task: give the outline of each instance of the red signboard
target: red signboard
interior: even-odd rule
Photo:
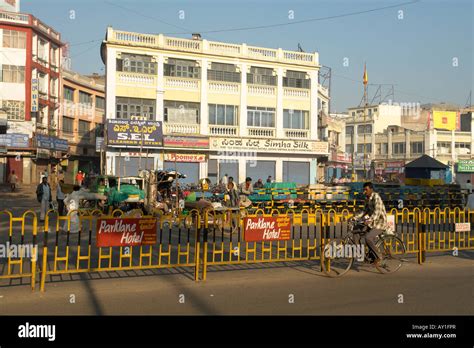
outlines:
[[[106,218],[97,220],[96,242],[98,247],[128,246],[151,245],[156,244],[156,238],[157,218]]]
[[[172,136],[168,135],[164,137],[164,147],[185,148],[196,148],[209,149],[209,137],[185,136]]]
[[[246,242],[269,241],[284,240],[289,240],[291,235],[291,226],[290,217],[284,216],[280,217],[267,217],[245,218],[244,221],[244,236]]]

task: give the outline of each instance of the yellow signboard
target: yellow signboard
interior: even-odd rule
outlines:
[[[453,111],[433,111],[433,120],[434,128],[439,129],[452,130],[456,130],[457,122],[457,112]]]

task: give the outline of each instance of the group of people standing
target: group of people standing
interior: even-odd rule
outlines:
[[[222,178],[220,183],[225,189],[225,198],[226,206],[232,208],[236,208],[242,206],[246,207],[252,204],[248,197],[253,194],[254,188],[257,189],[264,188],[264,185],[262,179],[260,179],[252,186],[252,178],[248,177],[244,180],[246,181],[237,186],[235,182],[234,183],[234,178],[225,174]],[[272,178],[270,175],[267,179],[267,183],[272,183]]]

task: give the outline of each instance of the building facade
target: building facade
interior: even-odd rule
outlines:
[[[125,128],[131,118],[162,122],[163,146],[143,146],[143,134],[141,146],[128,146],[111,144],[111,139],[125,135],[116,134],[113,127],[107,125],[107,173],[121,175],[136,175],[139,168],[176,168],[188,174],[187,182],[194,182],[206,176],[215,182],[226,173],[241,183],[248,175],[254,179],[271,177],[277,181],[293,181],[303,184],[317,181],[318,159],[328,156],[328,143],[318,139],[318,115],[321,104],[318,100],[318,78],[319,62],[317,53],[308,53],[207,41],[197,35],[192,40],[119,31],[109,27],[101,52],[106,68],[106,117],[108,122],[120,122]]]
[[[0,11],[0,65],[3,69],[0,84],[0,106],[7,118],[0,120],[3,126],[0,136],[0,145],[3,154],[0,161],[0,181],[5,181],[11,171],[14,169],[22,183],[35,183],[39,181],[40,173],[46,169],[50,170],[67,150],[67,141],[65,146],[64,141],[58,138],[60,87],[61,70],[60,61],[62,44],[60,34],[32,15],[13,12]]]
[[[103,138],[103,125],[105,113],[105,82],[103,78],[96,78],[85,76],[63,69],[61,81],[62,99],[61,97],[60,137],[68,139],[69,147],[68,158],[62,161],[61,164],[65,173],[65,181],[72,183],[78,170],[80,170],[88,174],[92,172],[100,173],[100,154],[96,149],[96,142],[97,138]]]

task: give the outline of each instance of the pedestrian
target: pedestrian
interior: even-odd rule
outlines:
[[[84,175],[80,169],[76,175],[76,183],[79,187],[82,186],[82,183],[84,179]]]
[[[221,185],[223,185],[225,187],[227,186],[228,180],[228,174],[226,173],[221,179],[221,183],[220,181]]]
[[[63,180],[60,180],[56,188],[56,194],[58,206],[58,212],[59,216],[64,216],[64,203],[65,195],[62,191],[62,189],[61,185],[65,183],[64,182]]]
[[[468,210],[474,210],[474,192],[471,191],[468,196],[467,199],[466,207],[464,207]]]
[[[41,203],[40,222],[43,222],[45,218],[47,212],[51,201],[52,201],[51,189],[48,180],[47,176],[43,176],[42,181],[37,187],[36,192],[38,202]]]
[[[272,176],[268,176],[267,180],[266,181],[267,183],[271,183],[272,181]]]
[[[233,184],[232,188],[233,186],[233,189],[237,191],[237,187],[234,181],[234,178],[233,177],[229,177],[228,179],[228,183],[232,183]]]
[[[226,206],[230,208],[238,208],[239,206],[239,198],[236,187],[235,183],[231,181],[229,181],[226,188],[225,199]]]
[[[245,182],[240,184],[239,187],[240,198],[240,202],[244,207],[248,207],[252,204],[251,200],[247,197],[253,194],[253,187],[251,183],[252,181],[251,177],[247,177]]]
[[[263,182],[261,178],[260,177],[256,183],[255,181],[254,187],[255,189],[259,189],[264,188],[264,186]]]
[[[11,192],[14,192],[16,188],[16,185],[18,180],[18,176],[16,175],[14,170],[13,170],[10,175],[9,180],[10,185],[11,189]]]

